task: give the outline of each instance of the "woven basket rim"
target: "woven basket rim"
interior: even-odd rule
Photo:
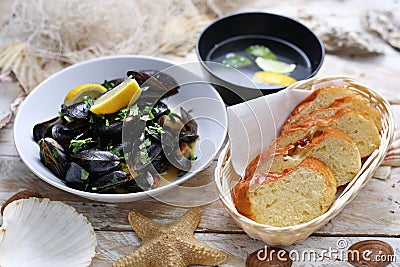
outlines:
[[[380,104],[380,112],[384,111],[382,119],[382,124],[383,128],[380,133],[381,139],[381,143],[378,149],[373,152],[362,165],[361,169],[357,175],[346,187],[342,194],[337,198],[329,209],[323,214],[316,218],[304,223],[291,226],[280,227],[263,224],[254,221],[239,213],[236,209],[232,200],[227,199],[222,187],[223,172],[225,163],[230,162],[230,146],[228,142],[219,155],[215,172],[215,179],[218,194],[225,207],[232,217],[260,230],[272,232],[281,233],[303,230],[311,230],[310,234],[324,225],[337,215],[357,194],[360,189],[365,185],[372,176],[377,167],[381,164],[393,138],[394,132],[394,120],[390,105],[387,100],[382,97],[379,93],[356,80],[352,78],[344,76],[329,76],[325,77],[315,77],[307,80],[296,82],[284,90],[299,89],[310,89],[313,84],[327,81],[338,80],[343,80],[345,84],[349,89],[363,94],[362,96],[370,101],[372,100]]]

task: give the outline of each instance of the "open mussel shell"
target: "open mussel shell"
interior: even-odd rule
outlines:
[[[140,70],[138,71],[132,70],[127,72],[127,76],[130,76],[136,80],[143,90],[141,99],[154,98],[167,97],[176,94],[178,91],[179,86],[177,82],[174,78],[167,74],[156,70]]]
[[[93,257],[95,256],[95,248],[97,244],[96,235],[90,223],[83,215],[78,213],[74,208],[61,202],[31,197],[28,199],[20,199],[8,204],[4,210],[3,217],[3,223],[0,229],[0,266],[5,267],[78,267],[89,266]]]
[[[52,135],[52,128],[56,125],[58,125],[62,123],[62,119],[58,117],[56,117],[54,118],[49,120],[41,123],[36,124],[33,129],[33,137],[35,142],[37,142],[41,139],[45,137],[51,137]]]
[[[43,138],[39,141],[40,149],[40,158],[42,163],[54,174],[58,177],[64,179],[65,175],[69,166],[69,161],[66,155],[62,146],[55,140],[51,138],[47,137]]]

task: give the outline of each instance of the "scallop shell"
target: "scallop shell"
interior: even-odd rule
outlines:
[[[18,106],[26,96],[22,86],[16,77],[13,71],[5,74],[0,74],[0,96],[1,94],[0,103],[0,129],[4,127],[11,121],[12,117],[15,113]]]
[[[19,43],[12,43],[5,46],[0,47],[0,75],[10,71],[14,72],[19,80],[26,91],[28,93],[33,90],[33,88],[43,80],[45,76],[41,68],[41,59],[34,55],[34,49],[27,44]]]
[[[21,267],[28,266],[32,267],[36,266],[45,267],[68,267],[88,266],[95,254],[95,248],[97,244],[95,233],[91,225],[85,217],[77,212],[74,208],[58,201],[51,201],[48,199],[31,198],[17,200],[7,205],[3,214],[3,224],[0,228],[0,267]]]

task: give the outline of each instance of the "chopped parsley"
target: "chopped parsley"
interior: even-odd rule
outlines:
[[[75,153],[76,153],[86,148],[87,148],[87,143],[93,140],[91,139],[93,138],[88,138],[81,140],[77,138],[80,138],[82,135],[83,134],[79,135],[74,139],[70,141],[69,147],[72,148],[72,152]]]
[[[146,164],[150,159],[146,150],[141,150],[139,156],[139,157],[141,164]]]
[[[88,180],[89,175],[89,171],[88,173],[85,169],[82,168],[81,175],[81,180],[85,181]]]
[[[144,142],[139,145],[139,149],[142,149],[150,146],[151,144],[151,142],[149,138],[148,138],[144,140]]]
[[[84,98],[85,108],[89,109],[93,106],[94,102],[92,98],[89,96],[85,96],[84,95],[83,100]]]

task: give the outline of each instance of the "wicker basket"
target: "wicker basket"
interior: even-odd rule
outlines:
[[[215,170],[215,178],[219,195],[224,206],[234,220],[250,237],[262,240],[271,245],[289,245],[301,241],[326,224],[333,218],[355,197],[358,192],[368,181],[372,176],[377,168],[382,162],[392,140],[394,131],[394,125],[393,116],[388,102],[373,90],[352,79],[344,77],[328,77],[326,78],[314,78],[307,80],[298,82],[288,87],[286,90],[290,90],[294,88],[299,89],[310,90],[313,84],[339,79],[343,80],[346,87],[358,93],[373,104],[382,116],[381,144],[379,148],[373,152],[363,164],[361,169],[356,176],[337,197],[335,201],[328,211],[322,215],[306,223],[294,226],[278,227],[257,223],[246,217],[238,213],[231,198],[230,190],[241,178],[235,171],[231,162],[229,143],[219,155],[217,166]]]

